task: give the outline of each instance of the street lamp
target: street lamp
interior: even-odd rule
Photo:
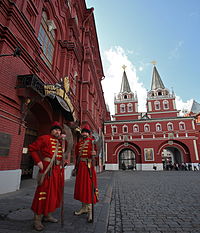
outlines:
[[[1,57],[9,56],[20,57],[22,52],[20,48],[18,47],[17,46],[13,54],[0,54],[0,58]]]

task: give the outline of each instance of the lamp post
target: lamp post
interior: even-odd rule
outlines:
[[[12,54],[0,54],[0,58],[1,57],[9,56],[20,57],[22,52],[20,48],[18,47],[16,47],[14,53]]]

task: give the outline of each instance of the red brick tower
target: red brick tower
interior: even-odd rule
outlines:
[[[126,73],[125,68],[127,67],[123,66],[124,70],[122,78],[121,88],[119,93],[115,98],[114,105],[115,103],[115,115],[113,116],[114,120],[118,121],[119,120],[127,120],[132,119],[130,120],[137,119],[138,119],[138,104],[137,95],[134,95],[134,94],[131,90]]]
[[[149,117],[152,118],[158,118],[163,117],[161,118],[172,117],[177,117],[179,112],[179,111],[176,110],[175,97],[174,93],[170,93],[169,91],[164,85],[157,70],[155,65],[154,64],[152,78],[151,90],[148,92],[147,97],[147,112]]]

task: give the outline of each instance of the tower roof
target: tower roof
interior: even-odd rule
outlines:
[[[124,70],[122,78],[121,89],[120,88],[120,93],[124,93],[125,92],[130,93],[131,91],[129,83],[127,77],[125,70]]]
[[[165,89],[165,87],[156,68],[156,67],[154,64],[152,78],[151,90],[155,90],[161,88],[161,89]]]
[[[200,104],[194,100],[193,101],[191,109],[191,112],[194,113],[199,113],[200,111]]]

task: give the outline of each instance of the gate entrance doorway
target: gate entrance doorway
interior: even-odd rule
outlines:
[[[176,169],[182,166],[180,165],[183,163],[184,163],[183,157],[181,152],[178,148],[174,147],[166,147],[162,152],[162,156],[163,168],[167,170],[172,170],[173,168]]]
[[[119,154],[119,169],[124,169],[122,170],[131,169],[135,169],[136,167],[135,154],[132,150],[128,149],[123,149]]]
[[[21,160],[21,166],[22,174],[21,178],[24,179],[28,178],[32,178],[34,165],[34,162],[29,152],[28,151],[28,145],[33,143],[36,139],[38,135],[46,134],[49,130],[51,123],[48,113],[44,107],[38,103],[35,103],[31,109],[28,112],[25,119],[26,124],[26,128],[23,146],[23,150]]]

